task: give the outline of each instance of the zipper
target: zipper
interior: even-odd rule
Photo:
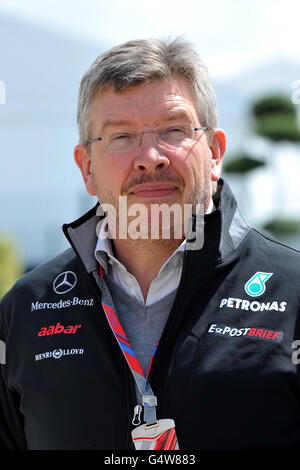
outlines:
[[[187,273],[190,268],[191,261],[189,256],[185,253],[183,269],[181,281],[178,287],[177,293],[164,331],[159,343],[157,354],[157,357],[154,358],[152,370],[150,374],[152,378],[153,390],[156,390],[156,396],[159,388],[160,392],[160,399],[158,405],[158,409],[161,414],[161,407],[163,407],[166,399],[166,384],[170,367],[170,362],[175,344],[178,338],[178,332],[180,328],[182,317],[180,314],[181,310],[181,304],[187,288],[187,282],[188,278]],[[162,381],[162,377],[164,377],[164,381]],[[177,338],[173,335],[176,334]]]
[[[142,406],[139,404],[134,407],[134,412],[133,416],[132,423],[134,426],[137,426],[141,424],[141,418]]]

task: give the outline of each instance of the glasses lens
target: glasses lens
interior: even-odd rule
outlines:
[[[191,126],[187,125],[178,125],[162,129],[158,135],[158,140],[162,143],[172,146],[176,147],[182,145],[183,142],[190,139],[193,139],[194,135],[194,132]]]
[[[139,139],[137,134],[125,133],[116,133],[118,134],[113,134],[109,137],[108,142],[109,142],[106,148],[107,151],[116,152],[129,152],[133,150],[138,147]]]

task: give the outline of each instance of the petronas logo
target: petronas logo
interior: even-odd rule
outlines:
[[[249,279],[245,285],[245,290],[247,294],[253,297],[256,297],[261,295],[265,292],[266,288],[265,284],[268,279],[273,275],[273,273],[257,272]]]

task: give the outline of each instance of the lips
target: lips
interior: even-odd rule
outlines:
[[[159,198],[168,196],[174,193],[178,189],[176,185],[172,183],[158,183],[154,184],[153,183],[149,184],[141,184],[135,187],[131,190],[131,194],[133,194],[138,197],[147,198]]]

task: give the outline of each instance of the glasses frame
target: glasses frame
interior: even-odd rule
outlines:
[[[162,145],[159,141],[157,130],[161,128],[164,128],[166,126],[161,126],[156,129],[148,131],[145,131],[137,133],[139,137],[139,145],[136,147],[138,148],[141,146],[143,135],[149,133],[153,133],[155,137],[157,144],[161,146]],[[212,128],[208,126],[201,126],[199,127],[192,127],[193,132],[194,131],[198,131],[202,130],[205,131],[213,131],[213,128]],[[87,144],[99,141],[104,141],[104,137],[96,137],[87,140]],[[106,152],[111,153],[126,153],[126,151],[121,151],[105,150]],[[197,139],[192,139],[195,140]]]

